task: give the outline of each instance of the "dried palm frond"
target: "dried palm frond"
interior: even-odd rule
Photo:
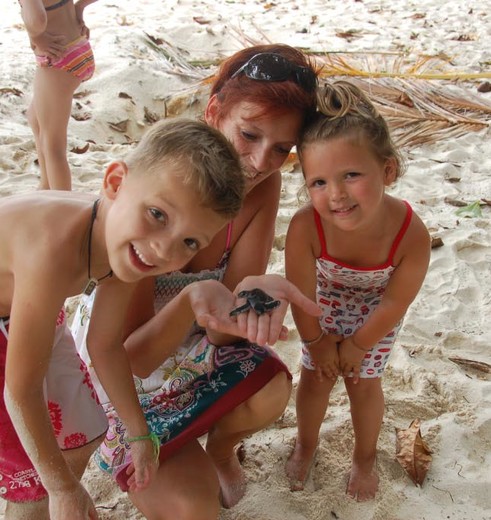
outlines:
[[[488,127],[491,122],[491,104],[481,100],[467,91],[460,89],[454,91],[451,86],[443,87],[428,81],[420,80],[408,80],[396,78],[370,78],[366,79],[350,78],[350,81],[366,92],[386,119],[391,129],[395,142],[402,147],[410,147],[447,138],[454,138],[471,131],[478,131]]]
[[[356,52],[348,55],[335,53],[318,53],[312,54],[316,61],[322,66],[321,77],[346,76],[351,76],[369,78],[388,78],[434,80],[445,80],[452,81],[457,80],[466,81],[491,78],[491,72],[463,72],[451,70],[451,59],[443,54],[435,56],[422,55],[417,57],[415,61],[409,60],[407,55],[400,53],[362,53]]]
[[[491,103],[472,94],[466,89],[449,82],[449,80],[469,81],[474,79],[491,77],[491,73],[470,73],[453,71],[450,58],[444,55],[432,56],[421,56],[412,61],[405,54],[388,52],[344,53],[309,53],[319,65],[321,81],[347,78],[366,92],[389,123],[396,143],[402,147],[409,147],[464,135],[470,131],[483,130],[491,125]],[[167,73],[188,77],[194,81],[193,85],[182,90],[176,97],[179,101],[173,105],[178,108],[169,112],[177,115],[192,105],[183,101],[183,96],[204,97],[221,60],[191,61],[185,53],[164,40],[157,40],[146,35],[145,42],[163,57]],[[238,32],[237,38],[250,45],[259,43],[250,37]],[[263,35],[265,42],[270,41]]]

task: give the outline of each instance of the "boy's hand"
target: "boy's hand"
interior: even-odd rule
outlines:
[[[361,364],[368,350],[365,352],[355,345],[351,337],[348,337],[343,340],[339,347],[339,353],[340,367],[343,377],[348,377],[352,372],[353,376],[353,382],[354,384],[358,383],[360,374]]]
[[[99,517],[91,498],[83,486],[79,482],[73,491],[62,491],[53,493],[49,493],[49,511],[51,520],[97,520]]]
[[[341,373],[339,364],[338,343],[342,342],[344,336],[328,333],[320,341],[309,347],[305,347],[309,352],[315,367],[316,376],[319,381],[324,377],[331,379],[336,379]]]
[[[50,58],[57,58],[63,53],[66,42],[65,36],[46,32],[44,32],[36,36],[30,36],[31,48],[36,51],[36,54],[46,56]]]
[[[127,473],[130,476],[128,480],[128,484],[130,492],[136,492],[145,488],[150,482],[155,475],[158,469],[159,463],[155,456],[154,446],[152,440],[148,439],[130,442],[132,463],[128,466]]]

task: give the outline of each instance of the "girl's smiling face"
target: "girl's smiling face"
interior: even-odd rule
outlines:
[[[209,101],[206,112],[206,121],[221,131],[233,144],[241,159],[247,179],[247,191],[251,189],[280,168],[287,158],[292,147],[296,144],[303,122],[303,116],[300,111],[294,110],[273,115],[269,114],[263,114],[264,110],[260,105],[244,101],[235,105],[229,113],[219,118],[218,113],[218,98],[214,95]]]
[[[158,275],[182,268],[201,249],[207,246],[215,235],[228,221],[225,217],[202,205],[199,195],[189,184],[185,186],[178,167],[164,163],[157,167],[155,172],[140,173],[136,172],[129,173],[124,163],[115,163],[114,170],[105,176],[109,185],[105,190],[112,199],[107,215],[105,236],[110,265],[117,277],[126,282],[134,282],[148,275]]]
[[[315,142],[305,147],[302,159],[302,165],[307,188],[313,205],[323,219],[344,230],[355,230],[371,222],[378,216],[384,198],[385,188],[395,180],[396,172],[395,160],[390,159],[383,161],[378,158],[363,140],[338,137],[325,141]]]

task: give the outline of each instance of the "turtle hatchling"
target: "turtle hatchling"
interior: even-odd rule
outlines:
[[[230,312],[230,316],[235,316],[241,313],[247,312],[251,309],[255,311],[257,315],[261,315],[274,309],[279,306],[281,302],[273,298],[260,289],[256,288],[251,290],[245,290],[238,293],[238,297],[246,299],[246,303],[237,307]]]

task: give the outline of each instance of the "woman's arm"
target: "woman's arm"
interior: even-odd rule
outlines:
[[[247,276],[260,275],[266,272],[275,234],[275,223],[278,210],[281,185],[281,172],[276,172],[255,187],[248,196],[249,200],[241,212],[241,218],[247,219],[239,236],[232,249],[223,282],[230,290],[234,291],[239,283]],[[211,329],[207,329],[207,334],[211,342],[217,345],[223,345],[232,343],[238,340],[239,338],[217,332]],[[236,221],[233,226],[238,226]]]

